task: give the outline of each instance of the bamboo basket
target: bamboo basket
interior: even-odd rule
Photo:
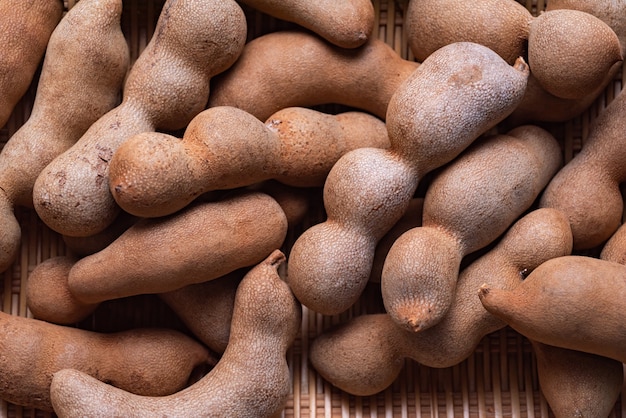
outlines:
[[[402,373],[388,389],[376,395],[367,397],[353,396],[336,389],[317,375],[308,362],[308,346],[310,341],[322,331],[355,315],[383,310],[378,289],[368,287],[357,304],[339,316],[322,316],[304,308],[300,334],[288,353],[293,384],[283,417],[512,417],[553,417],[552,413],[539,388],[534,355],[526,338],[507,327],[485,337],[470,357],[456,366],[441,369],[429,368],[407,359]],[[21,253],[12,267],[4,273],[4,283],[0,291],[0,300],[3,311],[16,315],[32,317],[26,305],[25,287],[29,273],[41,261],[67,252],[61,237],[43,224],[32,209],[16,208],[16,214],[22,228]],[[75,326],[106,332],[121,330],[133,326],[166,326],[188,332],[164,303],[152,295],[142,295],[103,303],[93,315]],[[625,71],[621,71],[593,105],[580,116],[566,122],[546,126],[561,143],[565,162],[569,161],[580,149],[585,140],[590,123],[621,89]],[[131,50],[132,60],[136,59],[150,39],[164,0],[125,0],[122,26]],[[405,59],[413,59],[408,48],[403,23],[403,14],[408,0],[373,0],[376,12],[375,35],[389,44]],[[15,109],[11,118],[0,130],[0,146],[4,144],[28,118],[34,98],[37,79]],[[269,32],[289,28],[293,25],[244,7],[248,19],[250,39]],[[55,415],[0,401],[1,417],[50,417]],[[300,232],[324,217],[321,204],[298,229],[290,232],[284,247],[286,253]],[[624,387],[611,415],[615,418],[626,417],[626,387]],[[534,16],[545,8],[546,0],[519,0]],[[65,0],[66,11],[75,4],[77,0]]]

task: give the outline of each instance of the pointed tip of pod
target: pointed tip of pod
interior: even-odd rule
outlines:
[[[513,65],[514,68],[523,73],[529,75],[530,73],[530,69],[528,64],[525,59],[521,56],[519,56],[515,61]]]
[[[443,317],[440,310],[433,304],[427,304],[423,303],[417,304],[413,302],[413,303],[404,304],[397,306],[392,310],[389,313],[395,323],[405,330],[414,333],[418,333],[430,328],[438,323]]]

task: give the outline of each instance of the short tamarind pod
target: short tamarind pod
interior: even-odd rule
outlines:
[[[143,219],[134,224],[103,250],[80,259],[69,271],[68,286],[72,294],[84,303],[95,303],[117,298],[148,293],[161,293],[174,290],[196,282],[220,277],[239,268],[253,265],[264,259],[274,249],[282,245],[287,233],[287,222],[285,214],[279,204],[266,193],[241,191],[232,193],[216,201],[201,202],[167,217]]]
[[[122,103],[97,120],[75,144],[48,164],[38,177],[33,188],[33,203],[38,215],[50,228],[64,235],[75,236],[88,236],[102,231],[113,221],[120,210],[108,189],[109,162],[115,150],[130,136],[143,132],[159,130],[171,131],[184,128],[190,120],[205,108],[209,94],[211,77],[225,70],[237,59],[244,45],[247,31],[245,16],[240,6],[234,0],[214,1],[168,0],[164,5],[155,28],[154,34],[131,68],[124,84]]]
[[[383,41],[373,37],[360,47],[351,49],[339,48],[312,33],[293,30],[285,30],[262,35],[247,43],[238,61],[228,70],[214,78],[208,107],[223,106],[234,106],[246,111],[264,121],[277,111],[289,107],[309,107],[326,104],[341,104],[366,111],[382,119],[386,116],[388,102],[400,83],[405,79],[420,65],[416,62],[404,59],[392,48]]]
[[[325,314],[339,313],[349,308],[359,297],[368,281],[377,243],[404,214],[421,178],[428,172],[453,160],[478,137],[504,119],[516,106],[523,95],[528,75],[528,68],[521,58],[513,67],[488,48],[474,43],[454,43],[441,48],[429,56],[396,91],[389,103],[386,122],[390,143],[389,149],[361,148],[348,152],[337,161],[329,173],[324,186],[324,203],[327,215],[326,221],[315,225],[299,236],[290,251],[289,282],[294,292],[302,304],[315,311]]]
[[[454,366],[472,355],[483,337],[504,327],[505,323],[487,312],[475,295],[478,287],[488,276],[502,288],[513,288],[519,285],[527,273],[548,259],[569,254],[572,248],[572,237],[567,218],[559,211],[552,209],[536,209],[519,218],[493,247],[462,270],[460,274],[452,305],[440,322],[422,332],[416,333],[400,328],[388,314],[374,314],[358,316],[318,335],[310,345],[310,360],[316,371],[330,383],[349,393],[364,396],[375,394],[387,388],[397,377],[404,364],[404,358],[410,358],[428,367],[442,368]]]
[[[215,367],[196,383],[174,394],[161,397],[138,396],[98,381],[77,370],[63,370],[54,374],[50,390],[54,410],[59,417],[76,416],[133,416],[137,417],[170,416],[193,416],[269,418],[276,415],[283,409],[291,387],[290,371],[285,354],[292,344],[300,327],[301,307],[287,285],[277,273],[277,269],[286,260],[284,254],[276,250],[244,276],[236,293],[230,338],[227,348]]]
[[[530,207],[553,176],[562,165],[562,154],[558,141],[545,129],[532,125],[523,125],[505,134],[489,136],[476,141],[458,157],[436,174],[426,192],[421,226],[411,229],[400,236],[391,247],[384,263],[381,279],[381,290],[386,311],[401,326],[414,332],[420,332],[440,321],[452,303],[462,258],[487,246],[508,229],[512,223]]]
[[[250,189],[268,194],[277,201],[285,213],[289,227],[293,227],[301,222],[307,214],[312,200],[318,192],[309,188],[293,187],[271,180],[253,185]],[[96,234],[84,237],[62,236],[64,244],[73,254],[81,257],[95,253],[103,249],[120,236],[123,232],[140,219],[139,217],[132,215],[122,210],[115,220],[108,227]],[[207,193],[198,199],[204,201],[215,200],[228,191],[216,191],[216,193]]]
[[[559,418],[574,417],[605,417],[610,415],[621,392],[624,380],[624,366],[620,361],[585,352],[547,345],[531,340],[531,344],[537,361],[537,371],[540,388],[555,416]]]
[[[490,285],[487,279],[477,292],[485,309],[531,340],[554,346],[596,354],[626,363],[626,330],[625,309],[619,309],[626,297],[626,266],[618,263],[583,255],[569,255],[548,260],[536,269],[515,289],[502,289],[497,285]]]
[[[626,94],[619,93],[598,116],[590,126],[588,136],[579,152],[557,173],[547,186],[539,202],[540,206],[556,208],[566,213],[570,221],[574,237],[574,249],[579,250],[591,249],[604,243],[618,228],[621,224],[624,203],[619,186],[626,178],[626,147],[624,147],[623,124],[623,116],[626,112]]]
[[[264,123],[246,111],[230,106],[216,106],[203,111],[191,121],[181,139],[162,133],[152,132],[135,135],[120,146],[111,159],[109,180],[111,194],[122,209],[137,216],[148,217],[164,216],[180,210],[201,194],[211,191],[237,188],[272,179],[297,187],[321,187],[334,163],[348,151],[361,147],[374,147],[387,148],[389,143],[385,122],[367,113],[354,111],[333,115],[306,108],[289,108],[278,111]]]

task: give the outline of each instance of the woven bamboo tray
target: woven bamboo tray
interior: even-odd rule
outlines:
[[[376,288],[367,288],[359,302],[346,313],[336,316],[322,316],[304,308],[301,333],[288,353],[293,379],[293,389],[283,413],[284,417],[553,417],[539,389],[534,356],[528,340],[508,327],[485,337],[471,356],[457,366],[441,369],[428,368],[407,359],[403,371],[391,387],[378,395],[367,397],[352,396],[333,387],[318,376],[308,363],[308,344],[317,334],[335,324],[362,313],[382,311],[382,302]],[[26,307],[25,287],[29,272],[41,261],[67,252],[61,237],[46,227],[38,218],[34,210],[17,208],[17,213],[22,229],[21,254],[12,267],[4,273],[4,283],[0,291],[1,310],[15,315],[32,316]],[[185,331],[185,327],[159,299],[149,294],[103,303],[94,314],[76,326],[106,332],[115,331],[134,326],[166,326]],[[626,70],[622,71],[592,106],[580,116],[567,122],[545,126],[560,140],[565,162],[569,161],[580,149],[585,140],[589,125],[621,89]],[[132,60],[136,59],[149,40],[164,0],[125,0],[122,26],[131,50]],[[375,35],[389,44],[404,58],[413,59],[408,50],[402,16],[408,0],[373,0],[376,12]],[[16,108],[8,124],[0,129],[1,147],[27,119],[34,99],[36,82]],[[269,32],[288,28],[292,25],[244,7],[248,18],[250,39]],[[1,417],[49,417],[55,415],[0,401]],[[291,231],[284,248],[286,252],[300,232],[323,218],[323,206],[319,206],[297,230]],[[616,418],[626,417],[626,386],[610,416]],[[518,0],[535,15],[545,8],[545,0]],[[66,0],[66,8],[71,8],[77,0]]]

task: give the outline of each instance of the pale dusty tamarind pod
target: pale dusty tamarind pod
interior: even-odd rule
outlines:
[[[310,345],[310,360],[316,371],[330,383],[349,393],[363,396],[372,395],[386,389],[397,377],[405,363],[404,358],[410,358],[428,367],[442,368],[454,366],[471,356],[483,337],[504,327],[505,323],[488,313],[475,296],[477,288],[489,277],[502,288],[513,288],[519,285],[527,273],[550,258],[569,254],[572,247],[572,236],[566,217],[555,209],[537,209],[520,218],[493,247],[471,263],[461,271],[453,303],[447,313],[438,324],[419,333],[410,332],[399,327],[388,314],[374,314],[358,316],[318,335]]]
[[[545,397],[556,418],[577,417],[606,417],[610,416],[621,392],[624,380],[624,366],[620,361],[589,353],[547,345],[530,340],[537,363],[537,372],[541,391]]]
[[[486,247],[508,229],[512,223],[530,207],[553,176],[562,165],[562,154],[558,141],[547,131],[535,125],[523,125],[505,134],[493,135],[477,140],[460,155],[435,175],[426,192],[421,226],[408,230],[394,242],[384,262],[381,279],[381,291],[386,312],[402,327],[412,332],[421,332],[441,320],[452,303],[462,259],[467,255]]]
[[[411,199],[405,213],[387,233],[381,238],[376,247],[369,281],[380,283],[384,262],[389,250],[395,241],[405,232],[415,227],[421,226],[422,222],[423,206],[424,199],[415,197]]]
[[[621,307],[626,297],[626,266],[621,264],[588,256],[570,255],[548,260],[536,269],[515,289],[503,289],[486,281],[480,288],[478,294],[485,309],[505,322],[518,332],[530,339],[549,345],[591,353],[626,362],[626,311]]]
[[[532,16],[528,9],[516,1],[482,0],[471,2],[461,2],[454,0],[442,0],[435,2],[427,0],[409,0],[405,15],[405,30],[407,34],[407,42],[417,61],[421,62],[436,50],[450,43],[462,41],[479,43],[488,47],[493,50],[510,64],[514,63],[517,58],[525,55]]]
[[[232,189],[250,185],[270,179],[275,179],[289,185],[301,187],[321,187],[334,163],[349,150],[362,147],[388,148],[389,142],[385,122],[365,112],[346,112],[335,115],[300,107],[283,109],[273,115],[264,123],[246,111],[230,106],[216,106],[203,111],[192,120],[181,139],[162,133],[141,133],[130,138],[121,145],[111,158],[109,179],[111,194],[123,210],[137,216],[146,217],[164,216],[178,211],[190,203],[200,194],[215,190]]]
[[[50,228],[64,235],[77,236],[92,235],[106,228],[120,211],[109,190],[108,183],[109,162],[116,149],[129,137],[140,132],[160,130],[172,131],[184,128],[190,120],[205,108],[209,96],[210,78],[228,68],[237,58],[243,48],[247,31],[245,16],[239,5],[234,0],[216,1],[168,0],[163,7],[152,38],[131,68],[123,88],[122,103],[98,119],[75,144],[48,164],[36,180],[33,190],[33,203],[38,215]]]
[[[70,269],[68,280],[69,291],[83,303],[95,303],[117,298],[148,293],[161,293],[178,289],[199,280],[204,281],[222,276],[234,270],[258,263],[276,248],[280,248],[286,236],[287,228],[286,216],[278,203],[268,195],[260,192],[234,192],[217,201],[201,202],[167,217],[143,219],[134,224],[103,250],[82,258]]]
[[[235,291],[239,282],[248,269],[241,268],[216,279],[210,274],[192,279],[195,283],[158,295],[171,309],[194,336],[214,353],[221,354],[225,350],[229,335]],[[84,320],[96,310],[101,303],[83,303],[70,292],[68,285],[69,271],[78,260],[74,255],[52,257],[39,263],[29,275],[26,288],[27,305],[34,318],[60,325],[72,325]]]
[[[0,271],[5,271],[16,258],[21,238],[21,229],[13,211],[16,206],[32,207],[33,186],[39,173],[57,156],[73,145],[95,121],[118,103],[121,87],[129,65],[129,49],[120,26],[122,10],[122,0],[99,1],[88,0],[78,4],[65,14],[50,36],[38,83],[32,110],[28,119],[9,139],[0,153],[0,215]],[[40,1],[41,5],[53,1]],[[27,69],[21,67],[19,74]]]
[[[290,373],[285,353],[293,342],[300,327],[301,307],[287,285],[277,273],[277,268],[284,262],[285,257],[278,249],[265,260],[251,270],[242,280],[236,293],[230,338],[225,352],[214,368],[198,381],[180,392],[165,397],[148,397],[134,395],[94,379],[82,372],[75,370],[63,370],[54,374],[50,390],[54,410],[59,417],[78,416],[120,416],[151,417],[155,416],[238,417],[262,418],[276,416],[283,408],[291,387]]]
[[[580,152],[573,157],[554,177],[547,186],[539,202],[540,206],[557,208],[567,214],[573,231],[575,250],[591,249],[604,243],[617,230],[621,223],[624,204],[619,186],[626,178],[626,147],[624,147],[623,124],[623,116],[626,112],[626,94],[621,93],[598,115],[589,128],[589,132]]]
[[[27,0],[16,2],[9,0],[1,0],[0,5],[0,31],[3,35],[0,44],[3,53],[0,59],[0,127],[4,126],[18,102],[24,96],[32,82],[40,63],[44,56],[50,36],[61,19],[63,11],[63,2],[59,0]]]
[[[242,0],[242,2],[264,13],[289,22],[293,22],[312,31],[333,44],[343,48],[355,48],[366,42],[372,34],[375,16],[374,6],[371,0],[350,0],[339,2],[332,0],[325,0],[313,2],[277,0]]]
[[[361,109],[384,119],[389,100],[400,83],[405,79],[420,65],[416,62],[404,59],[386,43],[373,37],[360,47],[352,49],[338,48],[312,33],[293,30],[286,30],[269,33],[258,37],[247,43],[236,63],[225,72],[215,77],[212,82],[212,92],[209,98],[209,107],[222,106],[234,106],[246,111],[264,121],[277,111],[289,107],[307,107],[334,103]]]
[[[289,267],[289,282],[299,301],[312,310],[325,314],[334,314],[346,310],[358,299],[368,281],[377,243],[404,214],[421,178],[428,172],[453,160],[478,137],[502,120],[514,109],[523,95],[528,75],[528,68],[521,58],[515,66],[511,66],[489,48],[473,43],[454,43],[441,48],[429,56],[396,91],[389,103],[386,124],[391,145],[389,149],[361,148],[348,152],[338,160],[330,171],[324,186],[324,203],[327,215],[326,221],[313,226],[300,235],[291,249]]]
[[[112,333],[101,333],[68,326],[58,325],[35,319],[11,315],[0,311],[3,332],[0,340],[4,361],[0,363],[0,398],[14,404],[49,411],[53,409],[50,400],[50,386],[53,374],[62,369],[73,368],[120,388],[138,394],[156,396],[172,394],[186,387],[195,368],[204,366],[212,359],[204,346],[181,332],[164,328],[139,328]]]

